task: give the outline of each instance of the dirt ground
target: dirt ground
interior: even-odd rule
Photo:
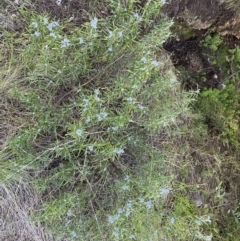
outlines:
[[[171,0],[165,5],[163,10],[165,14],[171,18],[184,18],[193,28],[200,29],[205,29],[210,27],[214,25],[215,26],[221,25],[233,17],[233,11],[226,8],[226,4],[220,4],[220,0],[200,0],[202,1],[196,0]],[[195,19],[197,21],[192,21]]]
[[[17,17],[19,13],[17,12],[21,8],[26,9],[30,9],[30,10],[40,14],[48,14],[52,18],[58,20],[62,20],[70,22],[78,26],[92,18],[92,16],[105,17],[109,14],[108,9],[102,3],[97,1],[77,0],[2,0],[0,3],[0,31],[1,29],[1,24],[3,27],[3,20],[9,24],[5,24],[5,29],[12,30],[17,30],[21,29],[20,24]]]

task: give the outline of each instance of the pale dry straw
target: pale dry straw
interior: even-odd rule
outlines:
[[[9,183],[7,186],[0,182],[0,240],[17,241],[15,240],[22,241],[28,240],[31,241],[53,241],[54,239],[44,229],[41,225],[31,222],[30,217],[30,211],[37,205],[39,201],[37,195],[33,191],[27,184],[23,184]]]

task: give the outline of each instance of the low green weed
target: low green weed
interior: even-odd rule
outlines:
[[[237,147],[239,146],[239,122],[238,124],[239,109],[238,90],[232,84],[228,84],[225,88],[221,90],[217,89],[211,89],[205,90],[200,94],[199,99],[199,103],[198,105],[204,116],[205,116],[209,126],[211,126],[213,131],[215,130],[218,134],[219,133],[223,141],[227,144],[232,144],[232,146]]]
[[[203,41],[201,41],[202,45],[209,48],[210,49],[214,51],[217,51],[219,47],[222,43],[222,41],[220,35],[216,34],[212,35],[207,35]]]
[[[231,49],[224,45],[219,35],[215,34],[213,37],[209,35],[202,42],[203,46],[210,48],[213,52],[209,53],[209,58],[211,62],[221,70],[221,75],[219,79],[219,89],[204,89],[199,96],[199,102],[198,106],[205,117],[207,122],[211,129],[216,131],[215,134],[220,135],[225,144],[231,144],[235,148],[239,148],[239,125],[238,121],[239,117],[239,88],[238,84],[239,70],[239,49],[238,47]]]

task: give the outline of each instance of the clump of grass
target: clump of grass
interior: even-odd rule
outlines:
[[[17,175],[21,176],[28,172],[29,183],[39,193],[42,203],[32,210],[32,220],[46,226],[56,239],[79,240],[176,240],[192,239],[211,240],[210,234],[204,234],[201,224],[209,224],[205,219],[199,224],[195,222],[198,215],[195,208],[186,197],[176,199],[172,210],[170,204],[174,195],[172,169],[169,156],[176,154],[168,139],[181,137],[184,117],[189,115],[189,105],[194,97],[182,91],[166,55],[161,50],[161,45],[169,36],[171,21],[160,17],[160,10],[164,1],[149,1],[139,8],[137,1],[130,1],[125,4],[107,1],[111,13],[105,20],[93,15],[90,20],[81,26],[72,28],[70,23],[52,20],[45,16],[24,13],[26,29],[21,36],[21,49],[15,53],[16,59],[24,64],[22,81],[13,85],[8,91],[8,97],[20,104],[29,115],[25,120],[27,124],[16,132],[15,136],[8,140],[6,148],[1,152],[4,170],[10,162],[10,173],[1,177],[2,182],[7,183]],[[187,227],[190,232],[183,232]]]
[[[14,182],[10,182],[6,185],[2,182],[0,186],[1,204],[1,209],[0,213],[1,221],[1,239],[6,240],[10,239],[15,240],[16,238],[20,240],[39,240],[50,241],[54,239],[46,232],[42,226],[36,223],[31,222],[31,219],[29,209],[33,209],[37,202],[38,204],[37,196],[28,184],[28,180],[20,180]]]

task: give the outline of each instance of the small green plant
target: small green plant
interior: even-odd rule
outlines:
[[[214,51],[217,51],[219,47],[222,43],[222,41],[220,35],[216,34],[212,35],[207,35],[203,41],[201,42],[203,46],[207,47]]]
[[[221,90],[217,89],[210,89],[202,91],[199,97],[199,101],[198,105],[203,114],[206,118],[206,121],[213,131],[215,130],[218,134],[219,133],[224,143],[229,144],[237,148],[239,145],[239,122],[238,124],[239,109],[238,90],[233,86],[235,85],[228,84],[225,88]]]

